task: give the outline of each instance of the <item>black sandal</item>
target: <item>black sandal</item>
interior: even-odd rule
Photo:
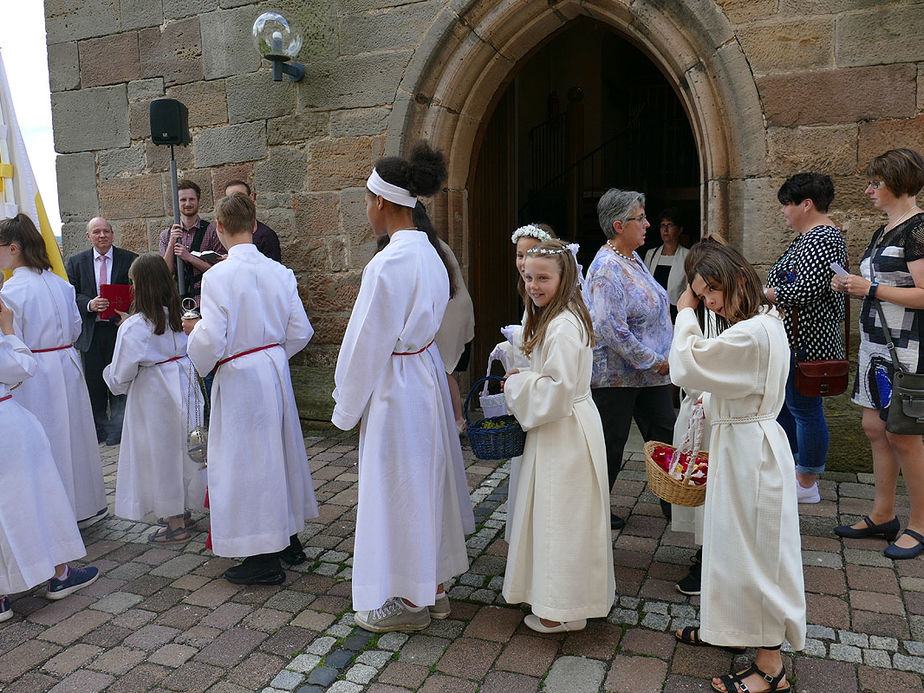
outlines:
[[[725,690],[721,691],[713,682],[712,689],[721,693],[785,693],[791,690],[791,686],[785,677],[785,666],[777,676],[772,676],[764,672],[753,663],[748,669],[734,674],[729,674],[718,677]],[[763,691],[752,692],[743,680],[753,674],[759,674],[770,687]],[[787,683],[785,688],[779,688],[781,682]]]
[[[701,639],[699,635],[700,627],[688,626],[682,629],[679,633],[675,631],[674,635],[679,642],[693,646],[710,646],[719,647],[733,653],[741,653],[747,649],[743,647],[723,646],[713,645]]]

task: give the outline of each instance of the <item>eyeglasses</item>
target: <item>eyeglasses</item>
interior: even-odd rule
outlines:
[[[659,225],[661,229],[672,228],[677,228],[678,224],[671,222],[663,222]]]
[[[884,183],[884,181],[878,180],[870,180],[872,181],[868,181],[868,183],[867,187],[869,187],[875,190],[880,188]]]
[[[647,218],[645,214],[644,214],[634,217],[630,217],[626,218],[626,222],[635,221],[643,222],[647,220]]]

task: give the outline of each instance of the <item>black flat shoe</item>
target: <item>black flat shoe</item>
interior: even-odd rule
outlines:
[[[846,538],[866,538],[870,537],[881,536],[891,543],[899,534],[900,525],[898,519],[894,518],[886,523],[879,524],[875,524],[870,520],[869,516],[865,516],[862,521],[868,526],[861,528],[854,528],[848,525],[840,526],[835,527],[834,532],[838,536]]]
[[[223,578],[234,584],[250,585],[255,584],[275,585],[282,584],[285,579],[285,574],[280,565],[278,556],[273,554],[245,558],[243,562],[226,570]]]
[[[278,553],[279,559],[290,567],[303,563],[307,560],[307,556],[304,552],[300,541],[297,535],[293,535],[290,539],[290,545]]]
[[[886,557],[893,559],[911,559],[921,554],[924,550],[924,536],[913,530],[907,529],[901,534],[907,534],[919,542],[914,546],[907,548],[898,547],[894,543],[887,547],[883,552]]]
[[[625,527],[626,523],[624,519],[619,517],[615,515],[611,515],[611,530],[619,530]]]

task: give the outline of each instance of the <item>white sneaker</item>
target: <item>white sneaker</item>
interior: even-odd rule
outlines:
[[[412,632],[426,629],[430,624],[431,619],[427,608],[423,608],[417,611],[413,611],[406,607],[402,599],[398,598],[390,598],[380,608],[370,611],[358,611],[354,613],[354,622],[362,628],[371,632],[382,633],[393,631]]]
[[[819,503],[821,500],[820,492],[816,481],[812,486],[806,488],[797,482],[797,495],[798,503],[811,504]]]
[[[108,506],[102,509],[95,514],[87,518],[78,521],[77,524],[79,529],[85,529],[106,518],[109,513]]]

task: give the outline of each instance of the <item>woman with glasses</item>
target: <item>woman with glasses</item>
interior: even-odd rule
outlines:
[[[645,256],[645,264],[658,283],[667,291],[670,302],[671,322],[675,319],[677,311],[676,303],[686,286],[684,271],[684,263],[689,250],[679,243],[684,228],[677,209],[667,208],[661,212],[659,219],[659,229],[663,245],[648,250]]]
[[[860,264],[861,275],[833,276],[832,289],[863,299],[860,318],[860,344],[857,375],[852,400],[863,408],[863,428],[871,443],[875,481],[875,495],[871,512],[853,525],[836,526],[835,533],[841,537],[856,538],[881,536],[891,543],[883,553],[894,560],[912,558],[924,552],[924,443],[921,435],[896,434],[885,431],[893,367],[887,344],[891,341],[904,371],[918,374],[924,367],[924,344],[920,335],[924,324],[924,211],[917,205],[916,196],[924,186],[924,160],[919,153],[909,149],[893,149],[873,159],[865,171],[870,179],[865,192],[875,207],[886,214],[888,221],[875,232]],[[910,517],[905,531],[899,536],[899,521],[895,514],[896,484],[900,471],[904,480],[910,503]],[[888,333],[879,318],[877,300],[881,305],[888,328]]]
[[[668,295],[648,270],[636,251],[643,244],[649,224],[645,215],[645,195],[639,192],[610,189],[601,198],[597,207],[599,223],[606,239],[588,269],[585,285],[585,295],[592,318],[596,341],[591,385],[593,398],[601,415],[607,452],[608,478],[611,490],[622,464],[623,454],[633,417],[645,440],[671,441],[675,418],[667,362],[672,336]],[[611,518],[612,529],[620,529],[626,522],[614,514]]]

